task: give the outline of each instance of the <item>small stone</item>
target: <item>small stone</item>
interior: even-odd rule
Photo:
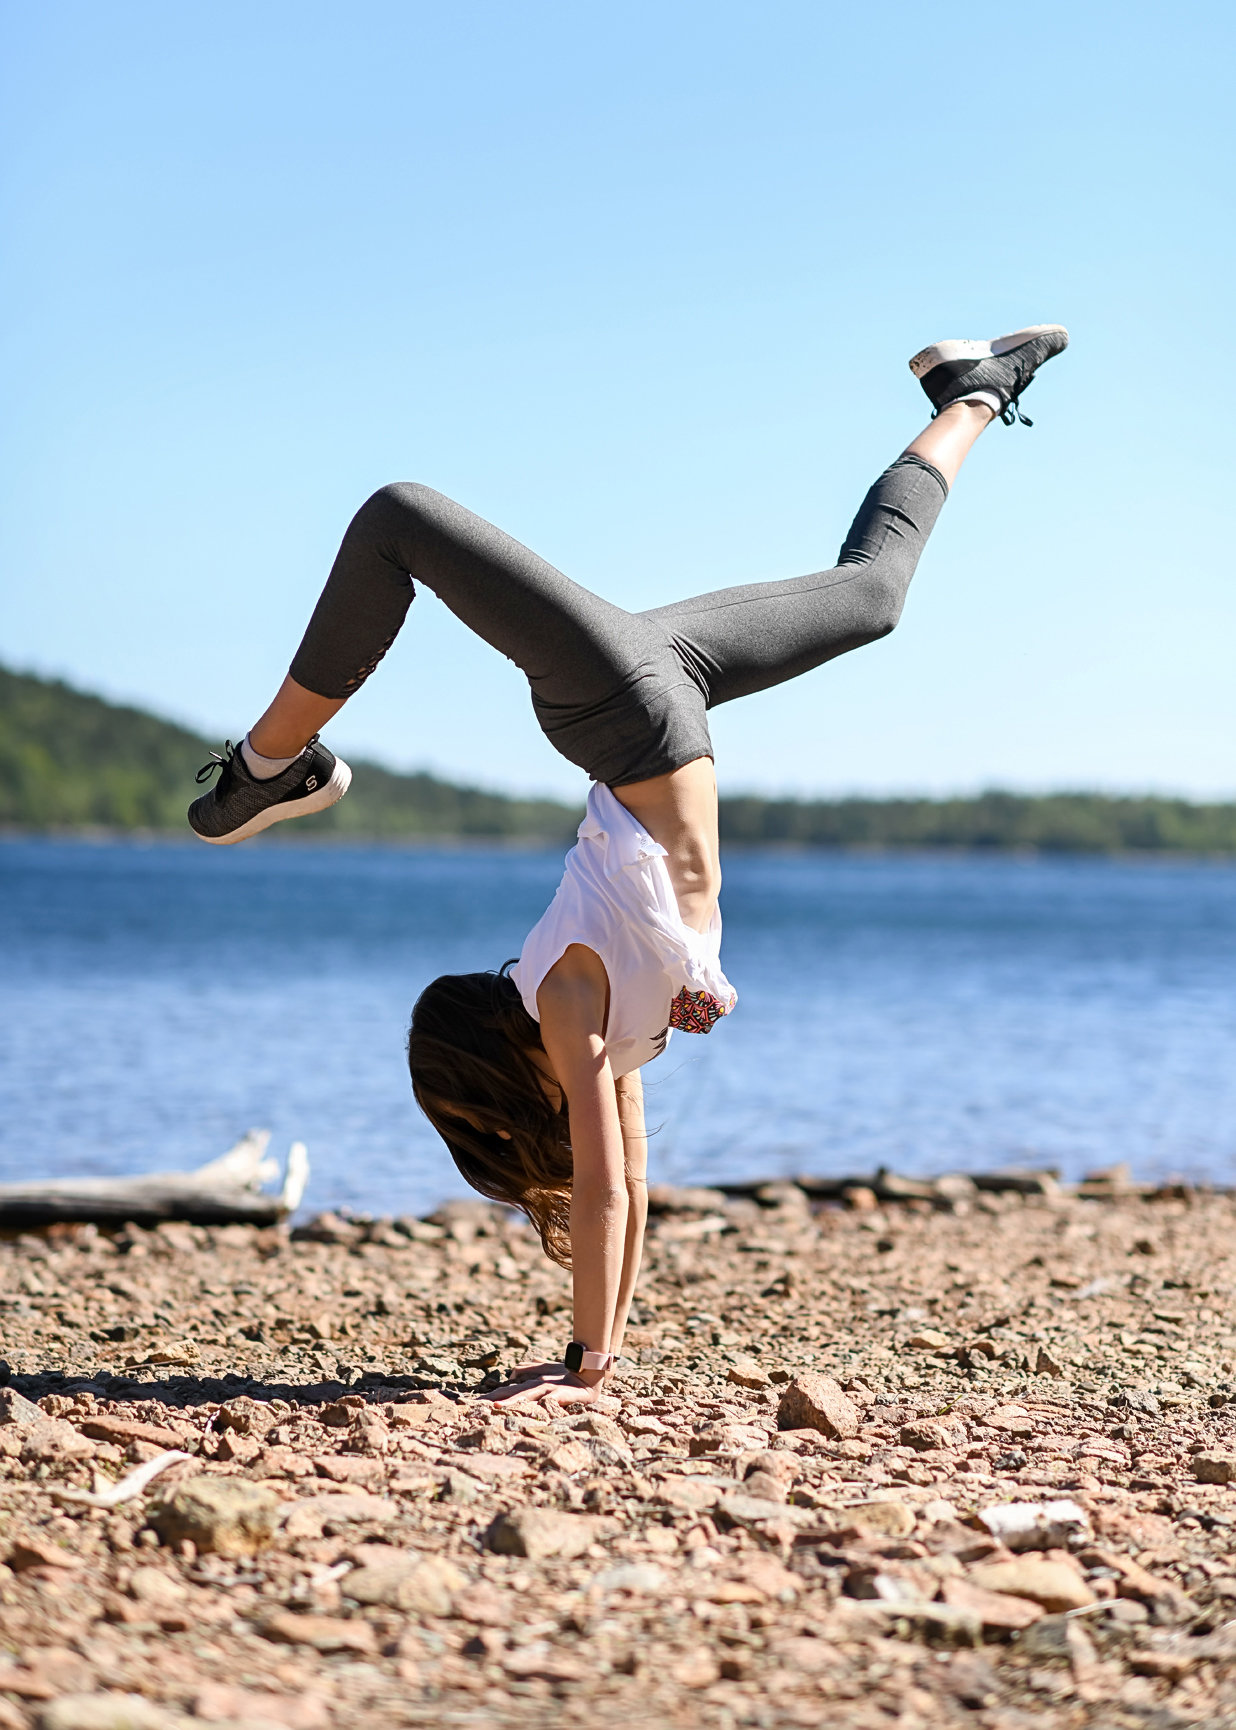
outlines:
[[[692,1690],[708,1687],[718,1680],[720,1673],[719,1661],[708,1648],[701,1648],[680,1658],[670,1669],[670,1678],[675,1685],[681,1688]]]
[[[1034,1433],[1034,1423],[1024,1408],[1014,1405],[1006,1405],[984,1415],[981,1420],[982,1424],[1001,1433],[1019,1436],[1028,1436]]]
[[[1193,1455],[1193,1472],[1196,1481],[1211,1484],[1226,1484],[1236,1481],[1236,1454],[1214,1450],[1210,1450]]]
[[[766,1502],[785,1503],[787,1499],[786,1485],[780,1476],[775,1476],[765,1471],[748,1472],[744,1482],[744,1492]]]
[[[128,1588],[129,1596],[138,1601],[159,1608],[172,1608],[180,1605],[186,1597],[186,1588],[178,1579],[160,1569],[150,1566],[139,1566],[130,1577]]]
[[[955,1424],[948,1424],[936,1419],[926,1419],[902,1426],[899,1435],[900,1445],[922,1451],[959,1447],[965,1440],[964,1426]]]
[[[714,1478],[670,1477],[660,1481],[655,1488],[653,1499],[659,1505],[683,1513],[701,1513],[715,1507],[722,1496],[734,1488],[732,1481]]]
[[[783,1501],[766,1500],[745,1492],[748,1487],[745,1483],[742,1490],[723,1495],[717,1505],[725,1519],[736,1525],[759,1527],[769,1522],[796,1527],[818,1527],[818,1516],[806,1507],[786,1505]]]
[[[278,1422],[278,1414],[267,1401],[259,1401],[247,1396],[239,1396],[220,1407],[215,1419],[215,1427],[220,1430],[233,1430],[246,1435],[263,1435]]]
[[[1164,1679],[1174,1683],[1180,1680],[1192,1666],[1195,1660],[1190,1654],[1140,1649],[1128,1652],[1126,1659],[1127,1664],[1134,1674]]]
[[[603,1570],[589,1582],[589,1590],[601,1594],[623,1591],[635,1593],[647,1593],[660,1591],[667,1579],[664,1569],[655,1563],[620,1563]]]
[[[852,1505],[836,1512],[848,1521],[852,1521],[872,1532],[896,1538],[908,1537],[915,1529],[915,1516],[913,1510],[897,1500],[872,1500]]]
[[[4,1694],[10,1694],[27,1701],[40,1701],[54,1699],[60,1690],[41,1669],[23,1665],[8,1663],[0,1670],[1,1686]],[[21,1730],[25,1730],[25,1719],[21,1723]]]
[[[598,1535],[598,1522],[586,1516],[567,1514],[548,1508],[524,1506],[499,1515],[491,1524],[484,1536],[485,1547],[497,1554],[513,1555],[539,1560],[555,1557],[569,1559],[583,1554]]]
[[[690,1437],[688,1441],[688,1450],[690,1458],[699,1458],[725,1451],[733,1446],[733,1438],[724,1427],[709,1427]]]
[[[488,1581],[478,1580],[466,1584],[455,1596],[453,1610],[455,1617],[471,1624],[492,1628],[508,1627],[514,1618],[516,1606],[521,1602],[513,1591],[501,1592]]]
[[[327,1403],[320,1408],[317,1415],[320,1423],[329,1428],[349,1428],[365,1403],[362,1397],[349,1395],[340,1400]]]
[[[989,1591],[1032,1600],[1049,1612],[1058,1613],[1084,1607],[1096,1601],[1095,1594],[1078,1572],[1069,1563],[1034,1557],[1020,1557],[1013,1561],[980,1564],[972,1569],[967,1577],[972,1583]]]
[[[394,1502],[368,1493],[360,1489],[316,1496],[296,1502],[288,1513],[283,1525],[284,1534],[290,1539],[320,1538],[328,1527],[332,1529],[355,1522],[370,1524],[386,1524],[398,1519],[398,1507]]]
[[[499,1481],[515,1479],[529,1475],[533,1469],[531,1462],[524,1457],[470,1450],[460,1457],[460,1467],[474,1478]],[[594,1457],[585,1443],[580,1443],[586,1463]]]
[[[982,1620],[972,1609],[935,1602],[914,1604],[891,1604],[887,1606],[898,1619],[905,1619],[916,1636],[933,1645],[976,1648],[982,1645]]]
[[[381,1461],[355,1455],[315,1455],[311,1463],[316,1474],[333,1482],[359,1484],[366,1488],[373,1488],[385,1482],[386,1469]]]
[[[1083,1565],[1105,1568],[1117,1576],[1116,1590],[1119,1597],[1146,1605],[1160,1623],[1185,1620],[1197,1609],[1191,1599],[1173,1582],[1158,1577],[1127,1556],[1096,1547],[1083,1551]]]
[[[340,1584],[344,1596],[362,1604],[379,1605],[413,1614],[441,1617],[450,1616],[455,1594],[463,1591],[467,1585],[466,1576],[442,1557],[421,1558],[413,1553],[392,1551],[389,1560],[374,1561],[349,1573]]]
[[[1093,1664],[1097,1657],[1096,1649],[1084,1630],[1075,1619],[1063,1614],[1053,1614],[1043,1618],[1025,1630],[1020,1639],[1019,1650],[1031,1660],[1067,1662],[1076,1670],[1082,1670]]]
[[[36,1567],[76,1569],[82,1566],[81,1558],[52,1541],[32,1536],[15,1541],[5,1558],[8,1567],[17,1573]]]
[[[651,1214],[696,1212],[706,1214],[726,1206],[726,1197],[722,1191],[708,1188],[677,1186],[666,1184],[655,1184],[648,1187],[648,1206]]]
[[[251,1556],[267,1546],[273,1538],[282,1505],[272,1492],[246,1480],[202,1475],[187,1480],[165,1492],[151,1507],[147,1520],[165,1544],[192,1541],[198,1553],[213,1553],[226,1556]]]
[[[213,1440],[213,1457],[220,1461],[246,1464],[253,1463],[262,1451],[262,1444],[258,1437],[231,1431],[226,1431],[222,1434],[207,1441]]]
[[[619,1424],[612,1418],[601,1412],[589,1410],[570,1424],[570,1428],[573,1433],[603,1440],[620,1447],[627,1447],[627,1438]]]
[[[571,1437],[561,1443],[557,1447],[546,1452],[543,1457],[544,1465],[567,1476],[590,1469],[593,1464],[593,1458],[583,1439]]]
[[[985,1630],[1000,1633],[1009,1633],[1022,1630],[1040,1619],[1045,1613],[1041,1605],[1031,1600],[985,1589],[964,1578],[952,1577],[945,1579],[941,1588],[943,1601],[952,1607],[969,1610],[978,1616]]]
[[[258,1631],[271,1641],[293,1645],[307,1646],[321,1653],[352,1652],[368,1655],[377,1651],[377,1643],[374,1631],[367,1622],[320,1615],[302,1615],[287,1611],[276,1611],[258,1624]]]
[[[135,1694],[94,1693],[65,1695],[44,1709],[39,1718],[40,1730],[172,1730],[186,1722],[180,1713],[170,1711]]]
[[[590,1461],[594,1468],[599,1467],[612,1471],[624,1471],[632,1469],[634,1465],[634,1456],[631,1450],[625,1443],[616,1444],[598,1437],[585,1436],[580,1438],[580,1442],[590,1456]]]
[[[4,1386],[0,1391],[0,1427],[17,1427],[26,1428],[45,1421],[46,1415],[39,1407],[13,1388]]]
[[[567,1653],[556,1652],[544,1641],[518,1648],[502,1656],[502,1666],[507,1675],[518,1681],[542,1680],[548,1682],[583,1682],[593,1673],[586,1662]]]
[[[161,1450],[184,1447],[184,1439],[180,1433],[169,1428],[107,1416],[85,1418],[80,1427],[82,1434],[97,1440],[110,1441],[124,1447],[134,1442],[143,1442]]]
[[[910,1349],[934,1352],[947,1348],[950,1343],[949,1336],[937,1330],[924,1328],[909,1338],[906,1343]]]
[[[1089,1538],[1091,1529],[1088,1515],[1080,1505],[1070,1500],[1055,1500],[1042,1503],[1017,1502],[992,1505],[980,1511],[977,1518],[991,1535],[1013,1552],[1066,1548],[1071,1544]]]
[[[39,1422],[21,1426],[19,1432],[21,1439],[20,1457],[23,1462],[34,1464],[53,1464],[57,1462],[89,1459],[95,1454],[95,1444],[64,1419],[41,1416]]]
[[[193,1702],[193,1711],[196,1718],[209,1723],[267,1723],[286,1726],[288,1730],[328,1730],[330,1719],[326,1703],[321,1695],[307,1693],[291,1695],[252,1691],[229,1684],[207,1683],[201,1687]]]
[[[482,1500],[485,1492],[485,1486],[467,1472],[453,1469],[447,1471],[439,1482],[438,1499],[462,1506],[471,1506]]]
[[[777,1420],[779,1428],[789,1430],[807,1428],[814,1429],[831,1439],[839,1440],[856,1437],[860,1422],[857,1408],[833,1378],[814,1372],[804,1372],[784,1388],[778,1405]]]
[[[771,1386],[771,1379],[768,1373],[755,1359],[748,1357],[738,1357],[726,1368],[726,1382],[745,1388],[757,1390]]]

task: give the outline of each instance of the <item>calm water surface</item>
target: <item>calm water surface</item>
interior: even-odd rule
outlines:
[[[681,1035],[646,1072],[654,1178],[683,1180],[868,1170],[883,1162],[909,1174],[1050,1161],[1073,1173],[1123,1158],[1143,1175],[1178,1173],[1230,1182],[1236,1145],[1236,868],[1225,864],[751,854],[726,859],[724,961],[741,1003],[708,1039]],[[223,1151],[249,1125],[270,1126],[280,1155],[293,1138],[307,1141],[314,1170],[307,1203],[376,1212],[423,1210],[463,1186],[411,1100],[401,1044],[414,995],[437,972],[491,966],[513,955],[554,892],[561,854],[278,846],[216,851],[179,845],[17,841],[0,845],[0,1176],[124,1173],[197,1164]]]

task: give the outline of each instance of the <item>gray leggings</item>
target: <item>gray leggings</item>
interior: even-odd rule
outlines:
[[[403,482],[384,487],[364,504],[350,525],[290,671],[301,686],[328,698],[344,698],[359,688],[392,644],[413,597],[413,579],[424,583],[473,631],[515,663],[527,675],[538,722],[555,748],[594,780],[616,786],[642,781],[713,754],[706,718],[709,707],[785,681],[892,631],[928,533],[948,492],[939,472],[915,455],[902,455],[871,488],[843,544],[836,568],[790,580],[736,586],[644,612],[630,613],[584,589],[498,529],[428,487]]]

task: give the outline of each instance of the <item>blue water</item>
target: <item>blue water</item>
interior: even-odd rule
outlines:
[[[681,1035],[646,1073],[654,1178],[689,1181],[809,1172],[863,1172],[883,1162],[909,1174],[1050,1161],[1071,1174],[1124,1159],[1140,1174],[1231,1180],[1236,1143],[1236,866],[1210,864],[739,853],[726,858],[724,963],[741,996],[737,1012],[705,1039]],[[442,1149],[411,1105],[401,1041],[416,990],[437,972],[491,966],[514,954],[557,884],[561,854],[282,846],[216,851],[186,845],[13,841],[0,846],[0,1176],[114,1173],[193,1166],[224,1151],[251,1124],[271,1127],[276,1152],[303,1138],[314,1166],[307,1204],[388,1213],[427,1208],[462,1187]]]

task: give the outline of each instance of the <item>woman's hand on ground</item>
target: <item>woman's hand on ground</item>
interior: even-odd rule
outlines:
[[[569,1370],[562,1364],[543,1364],[522,1367],[514,1373],[515,1378],[484,1396],[490,1402],[506,1406],[585,1404],[593,1404],[601,1392],[601,1383],[591,1384]]]
[[[510,1381],[520,1381],[530,1377],[537,1377],[551,1372],[560,1375],[566,1373],[566,1365],[561,1361],[534,1361],[517,1365],[508,1372]]]

